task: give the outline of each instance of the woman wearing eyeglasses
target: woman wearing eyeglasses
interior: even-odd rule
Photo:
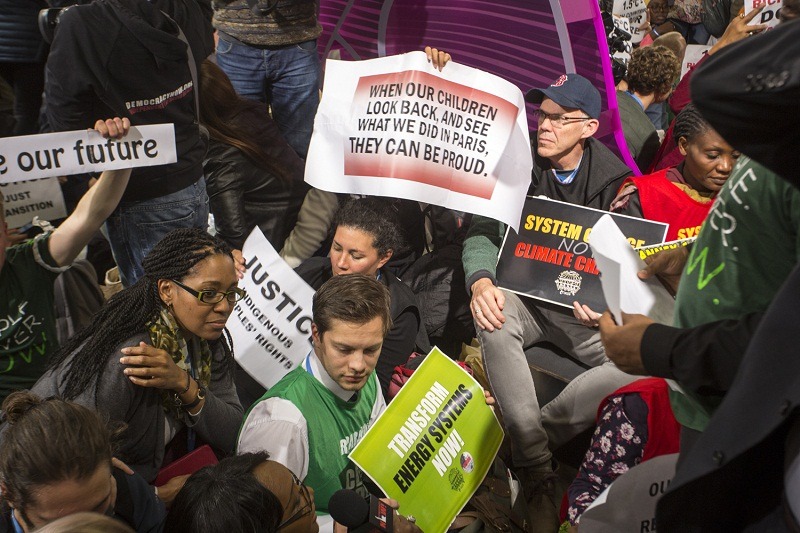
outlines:
[[[127,424],[119,456],[147,480],[152,481],[163,464],[167,445],[178,455],[194,449],[195,441],[203,441],[224,454],[232,453],[243,412],[234,386],[232,347],[222,336],[227,320],[244,291],[237,287],[237,277],[230,246],[200,229],[181,229],[170,232],[143,260],[144,275],[136,284],[112,297],[95,316],[91,325],[79,332],[54,355],[49,369],[32,390],[42,397],[57,395],[102,412],[113,420]]]

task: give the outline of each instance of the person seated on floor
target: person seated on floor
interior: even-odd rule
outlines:
[[[598,408],[597,425],[592,437],[590,446],[579,468],[576,478],[569,487],[565,496],[568,503],[566,518],[571,526],[578,526],[581,515],[614,480],[635,466],[654,457],[678,452],[680,428],[672,412],[669,400],[669,389],[666,381],[657,377],[638,380],[619,389],[605,398]]]
[[[219,464],[205,467],[192,474],[176,497],[164,525],[164,533],[193,533],[199,531],[210,533],[273,533],[280,530],[285,533],[316,532],[316,518],[314,512],[313,499],[301,483],[296,486],[299,497],[289,497],[284,500],[279,499],[257,473],[267,470],[263,466],[267,461],[268,453],[263,452],[254,454],[246,454],[225,458]],[[291,473],[284,467],[279,465],[288,477],[286,491],[295,486]],[[289,515],[291,522],[283,519],[285,514]]]
[[[629,178],[625,181],[611,207],[611,211],[670,224],[665,240],[669,241],[696,236],[711,207],[713,200],[728,178],[739,155],[703,118],[694,105],[689,104],[675,117],[674,134],[684,161],[676,166],[649,175]]]
[[[30,388],[45,371],[48,359],[58,348],[54,307],[54,281],[61,272],[67,269],[106,219],[115,209],[128,183],[131,169],[103,171],[97,182],[81,200],[72,214],[55,231],[41,234],[34,239],[12,246],[9,238],[14,236],[7,232],[3,196],[0,191],[0,314],[6,323],[0,330],[0,366],[3,370],[0,380],[0,402],[13,391]],[[104,137],[122,139],[131,128],[128,119],[114,118],[96,121],[94,129]]]
[[[276,250],[280,250],[295,225],[307,188],[303,181],[304,163],[284,139],[270,116],[266,105],[238,96],[227,75],[215,64],[207,60],[202,63],[200,75],[200,122],[210,132],[209,148],[203,164],[211,210],[218,235],[234,249],[241,249],[246,239],[254,227],[258,226]]]
[[[328,258],[311,258],[295,270],[315,290],[333,276],[358,273],[374,277],[388,288],[391,298],[391,326],[384,340],[380,358],[376,367],[376,373],[385,397],[395,366],[404,364],[417,347],[427,353],[429,348],[416,298],[412,290],[384,268],[395,252],[404,246],[399,227],[399,221],[388,200],[374,196],[348,200],[339,210],[334,220],[334,233]]]
[[[405,363],[416,348],[426,353],[430,350],[416,297],[410,288],[383,267],[403,245],[399,229],[399,223],[388,200],[374,197],[348,200],[337,212],[333,225],[334,230],[329,257],[312,257],[295,269],[298,275],[316,291],[333,276],[353,274],[363,274],[377,279],[388,289],[391,296],[391,313],[392,325],[384,341],[376,371],[384,397],[388,399],[388,390],[394,367]],[[264,388],[242,371],[237,371],[237,385],[243,405],[254,402],[264,393]]]
[[[0,454],[0,489],[2,496],[0,511],[0,531],[29,533],[65,516],[88,511],[110,515],[134,528],[139,533],[159,531],[166,510],[151,486],[139,475],[126,473],[112,464],[112,456],[117,436],[110,430],[100,414],[83,406],[57,398],[43,399],[27,391],[17,391],[8,396],[1,406],[6,422]]]
[[[223,241],[197,228],[184,228],[172,231],[154,247],[143,262],[144,276],[133,286],[114,295],[95,316],[92,325],[79,332],[54,355],[50,368],[34,386],[33,391],[44,397],[57,395],[99,411],[112,420],[124,422],[128,426],[120,449],[121,458],[148,481],[153,481],[169,454],[177,457],[193,449],[195,439],[209,444],[221,454],[233,452],[243,410],[238,400],[233,378],[233,358],[231,346],[223,337],[226,322],[238,300],[245,295],[237,286],[237,276],[230,247]]]

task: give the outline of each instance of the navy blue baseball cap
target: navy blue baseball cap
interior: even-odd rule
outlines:
[[[594,119],[599,119],[601,111],[601,97],[599,92],[589,80],[577,74],[572,73],[563,75],[547,88],[529,90],[525,97],[526,101],[533,103],[540,104],[545,97],[549,98],[562,107],[580,109]]]

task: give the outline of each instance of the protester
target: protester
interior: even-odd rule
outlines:
[[[568,503],[567,516],[570,525],[575,526],[580,522],[580,516],[614,480],[635,466],[654,457],[678,452],[680,427],[672,414],[669,402],[667,383],[662,379],[651,378],[636,381],[619,389],[604,399],[598,408],[597,425],[585,457],[579,468],[578,475],[567,490]]]
[[[679,148],[685,159],[677,166],[646,176],[627,178],[611,207],[611,211],[670,224],[665,239],[669,241],[696,236],[711,207],[711,203],[728,178],[739,154],[712,129],[693,105],[689,103],[675,119],[674,132]]]
[[[255,469],[268,458],[265,454],[246,454],[223,459],[219,464],[205,467],[196,472],[188,479],[173,503],[164,525],[165,533],[192,533],[201,531],[209,533],[273,533],[277,531],[288,531],[282,519],[284,509],[281,502],[255,475]],[[313,501],[308,509],[313,517]],[[313,518],[309,526],[316,526]],[[312,528],[301,531],[314,531]]]
[[[350,199],[341,207],[333,221],[334,233],[328,258],[311,258],[295,270],[315,290],[333,276],[357,273],[375,277],[388,288],[391,299],[390,314],[392,325],[384,339],[380,358],[375,369],[384,397],[388,398],[388,389],[395,366],[405,364],[417,347],[425,354],[430,350],[422,322],[421,314],[414,294],[411,289],[383,267],[405,244],[400,234],[398,217],[394,215],[391,204],[386,199],[376,198]]]
[[[339,442],[351,442],[350,435],[364,434],[386,407],[374,372],[385,336],[391,326],[389,293],[386,287],[373,277],[360,274],[332,277],[314,294],[312,332],[313,350],[304,361],[277,383],[248,412],[238,438],[238,453],[267,450],[273,459],[283,464],[314,490],[316,509],[325,512],[332,494],[342,488],[357,490],[366,496],[361,474],[347,456],[355,444],[340,447]]]
[[[131,170],[104,171],[97,182],[82,199],[73,213],[56,230],[19,245],[9,247],[2,192],[0,195],[0,314],[7,323],[0,330],[0,366],[5,370],[0,376],[0,401],[14,390],[30,388],[44,372],[48,357],[57,350],[53,283],[60,272],[66,270],[117,205],[128,182]],[[128,119],[115,118],[96,121],[94,129],[107,139],[120,139],[128,133],[130,125]]]
[[[42,396],[58,395],[99,411],[113,420],[121,421],[128,425],[120,450],[122,459],[150,482],[154,479],[164,460],[166,445],[191,452],[194,435],[223,454],[232,453],[242,413],[233,381],[233,358],[230,345],[222,337],[226,322],[236,302],[245,295],[237,286],[237,277],[230,248],[222,241],[198,229],[179,229],[171,232],[148,254],[143,264],[145,275],[134,286],[115,294],[96,315],[92,325],[78,333],[54,355],[50,369],[32,389]]]
[[[496,287],[495,268],[506,226],[496,220],[475,216],[464,244],[463,259],[468,289],[472,296],[471,307],[481,343],[487,376],[501,411],[511,442],[513,466],[521,481],[534,531],[550,531],[558,528],[558,519],[552,459],[547,442],[556,433],[566,439],[593,425],[597,405],[603,397],[632,379],[616,370],[604,355],[598,332],[583,325],[574,317],[538,301],[520,297]],[[587,79],[575,74],[562,75],[551,87],[529,91],[527,100],[540,104],[537,114],[539,127],[534,145],[536,149],[530,194],[603,210],[608,209],[618,188],[631,171],[604,146],[592,137],[598,129],[601,106],[600,94]],[[559,397],[541,410],[536,399],[534,384],[524,349],[542,341],[550,341],[585,364],[604,367],[587,389],[583,389],[580,378],[569,385]],[[577,394],[586,401],[575,402]],[[542,423],[549,424],[547,434]]]
[[[645,113],[652,105],[664,102],[670,95],[673,83],[677,80],[680,73],[680,64],[672,51],[665,47],[656,46],[635,49],[628,64],[626,78],[628,88],[624,91],[617,91],[617,99],[623,131],[629,151],[640,169],[648,169],[658,150],[661,141],[655,127]]]
[[[160,531],[160,525],[165,513],[164,506],[150,486],[137,474],[128,474],[111,465],[115,436],[107,427],[99,414],[83,406],[56,398],[43,399],[26,391],[13,393],[1,404],[6,421],[0,453],[0,489],[2,493],[2,510],[0,516],[0,531],[29,533],[64,516],[89,511],[112,515],[141,533]]]
[[[109,0],[71,7],[60,15],[46,69],[47,118],[54,132],[88,128],[98,116],[117,116],[129,119],[134,126],[167,123],[174,124],[177,162],[164,166],[136,168],[120,204],[107,222],[108,236],[124,287],[133,285],[142,274],[142,261],[152,247],[171,230],[180,227],[207,227],[208,207],[202,164],[207,145],[201,137],[198,123],[196,75],[204,58],[213,52],[210,0]]]
[[[213,214],[217,235],[235,249],[240,249],[254,227],[258,226],[276,250],[280,250],[295,225],[306,190],[303,180],[304,164],[280,134],[265,105],[239,97],[224,72],[211,61],[205,60],[201,69],[200,115],[202,124],[209,130],[209,149],[204,161],[204,169],[211,210]]]
[[[749,25],[762,10],[763,6],[755,9],[746,15],[735,18],[726,29],[724,34],[694,66],[681,79],[668,101],[672,112],[677,115],[687,105],[692,101],[690,87],[690,83],[694,71],[709,58],[730,45],[767,29],[767,25],[763,24]],[[652,172],[677,165],[681,162],[683,157],[678,148],[671,126],[666,133],[659,150],[648,172]]]

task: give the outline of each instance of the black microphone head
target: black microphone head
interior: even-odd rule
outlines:
[[[355,528],[368,522],[369,518],[369,504],[359,494],[352,490],[346,489],[340,489],[331,496],[328,506],[328,510],[332,518],[340,524],[348,528]]]

